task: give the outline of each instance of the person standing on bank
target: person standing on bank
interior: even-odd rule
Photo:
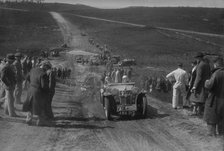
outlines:
[[[189,81],[187,94],[186,99],[189,100],[193,108],[193,112],[192,115],[196,115],[196,113],[197,107],[195,102],[194,99],[190,99],[191,95],[193,95],[195,94],[192,94],[191,89],[193,88],[194,82],[196,78],[197,61],[194,61],[191,63],[192,69],[190,73],[190,77]]]
[[[204,54],[200,52],[199,51],[195,57],[196,58],[198,63],[196,71],[196,76],[192,90],[191,90],[196,99],[194,99],[195,106],[197,109],[196,113],[199,115],[201,115],[203,111],[203,106],[208,95],[208,93],[204,86],[206,80],[210,78],[210,66],[206,60],[204,58]]]
[[[23,78],[22,67],[21,60],[22,54],[20,53],[16,53],[15,55],[15,59],[16,59],[14,63],[13,64],[15,69],[16,77],[16,84],[14,93],[15,101],[16,104],[22,104],[21,99],[22,92]]]
[[[26,121],[29,126],[32,122],[32,119],[33,115],[37,115],[38,119],[36,124],[39,126],[47,125],[49,124],[46,120],[45,110],[46,108],[46,102],[48,101],[49,97],[49,80],[46,72],[50,67],[49,63],[45,61],[41,63],[40,67],[33,68],[30,72],[27,77],[27,80],[30,84],[27,95],[27,98],[23,105],[23,110],[24,112],[28,112],[26,120]]]
[[[178,65],[178,68],[170,73],[165,77],[168,79],[175,78],[175,82],[176,81],[173,87],[173,93],[172,102],[172,106],[175,110],[176,109],[179,107],[180,101],[180,96],[182,96],[183,100],[183,106],[186,106],[187,105],[186,100],[186,87],[188,80],[188,75],[186,71],[182,69],[184,64],[180,63]]]
[[[223,58],[219,57],[217,57],[214,61],[214,70],[212,75],[210,79],[205,81],[205,89],[206,87],[209,91],[209,96],[205,103],[205,106],[204,119],[207,123],[208,129],[208,134],[212,136],[216,135],[216,128],[218,128],[218,134],[224,134],[224,65]]]
[[[15,74],[13,65],[12,65],[15,60],[15,58],[13,54],[8,54],[6,58],[6,63],[2,69],[0,74],[2,83],[5,90],[5,114],[9,115],[11,117],[15,117],[17,116],[15,112],[14,103],[14,95],[13,95],[16,83],[16,76]]]
[[[3,84],[1,80],[0,81],[0,108],[3,103],[4,105],[5,97],[5,89],[3,88]],[[4,63],[3,58],[0,58],[0,78],[1,76],[1,72],[3,67],[5,66],[5,61]]]
[[[53,119],[54,117],[54,115],[52,109],[52,105],[51,107],[52,103],[53,97],[55,93],[56,81],[56,73],[52,68],[51,64],[49,63],[48,62],[50,69],[47,70],[47,74],[49,79],[49,98],[47,102],[46,103],[46,115],[48,119]]]

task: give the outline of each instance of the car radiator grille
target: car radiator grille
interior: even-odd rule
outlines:
[[[131,96],[126,96],[128,97],[120,97],[120,101],[121,105],[126,105],[134,103],[132,101],[132,100]]]

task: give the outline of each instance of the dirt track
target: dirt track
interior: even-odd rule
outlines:
[[[117,119],[113,121],[106,121],[104,118],[104,112],[98,98],[98,88],[99,75],[102,71],[102,68],[95,68],[69,63],[67,65],[73,68],[72,80],[76,81],[76,86],[70,86],[60,83],[57,85],[56,94],[53,101],[53,110],[56,117],[56,126],[52,127],[43,127],[27,126],[24,122],[24,113],[20,112],[21,106],[17,106],[17,113],[22,117],[16,118],[11,118],[3,117],[0,121],[0,151],[66,151],[75,150],[104,151],[144,151],[148,150],[153,151],[216,151],[222,150],[221,138],[215,138],[207,137],[205,124],[200,119],[186,116],[187,112],[186,110],[175,111],[171,109],[171,105],[169,104],[148,96],[149,112],[146,119]],[[74,49],[91,50],[95,50],[88,42],[88,37],[81,36],[81,32],[78,28],[67,21],[59,13],[51,13],[58,23],[65,39]],[[88,75],[92,75],[95,79],[90,88],[85,91],[82,91],[80,85]],[[65,62],[69,60],[62,53],[62,57],[53,61],[57,63]],[[2,110],[0,110],[1,114],[2,116]]]

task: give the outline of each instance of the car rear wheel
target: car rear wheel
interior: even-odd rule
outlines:
[[[143,97],[142,100],[142,116],[144,119],[147,115],[147,101],[146,97]]]
[[[111,108],[109,98],[104,98],[104,107],[105,115],[107,120],[111,120]]]

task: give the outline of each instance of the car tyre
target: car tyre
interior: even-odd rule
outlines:
[[[142,100],[142,117],[145,118],[146,118],[147,114],[147,101],[146,97],[143,97]]]
[[[105,97],[104,100],[104,107],[105,115],[107,120],[111,120],[111,107],[109,98]]]

